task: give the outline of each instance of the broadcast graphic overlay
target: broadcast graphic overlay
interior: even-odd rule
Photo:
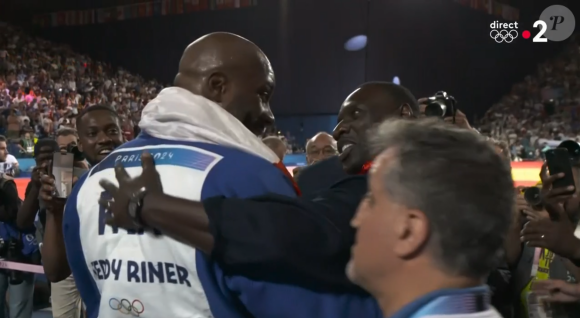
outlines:
[[[571,10],[564,6],[560,5],[553,5],[546,8],[540,15],[539,20],[535,21],[531,30],[522,30],[520,35],[519,27],[522,25],[516,22],[509,23],[505,22],[495,21],[490,24],[490,36],[496,43],[512,43],[519,36],[524,39],[528,39],[532,38],[532,42],[537,43],[546,43],[550,41],[557,42],[563,41],[569,38],[575,32],[575,17]]]

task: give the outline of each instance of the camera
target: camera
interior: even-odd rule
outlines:
[[[578,164],[580,161],[580,146],[576,141],[570,140],[565,140],[558,145],[557,148],[563,148],[567,150],[568,152],[569,157],[572,164]]]
[[[21,248],[21,242],[15,238],[11,238],[7,241],[1,238],[0,239],[0,257],[4,258],[8,261],[21,262],[22,257]],[[9,280],[11,285],[17,285],[23,283],[22,273],[18,271],[9,270],[5,271],[9,274]]]
[[[528,187],[523,190],[523,193],[525,201],[533,207],[541,207],[542,205],[541,190],[537,187]]]
[[[72,153],[74,156],[74,161],[84,161],[85,159],[85,157],[83,153],[81,152],[76,144],[69,144],[67,147],[67,153]]]
[[[20,242],[18,239],[10,238],[7,249],[7,253],[6,257],[8,261],[20,262],[22,257]],[[9,275],[10,285],[17,285],[23,283],[22,272],[18,271],[10,270]]]
[[[456,102],[455,98],[444,91],[439,91],[434,95],[427,98],[427,105],[425,109],[425,116],[430,117],[439,117],[443,118],[448,117],[454,117],[456,112],[455,106]]]

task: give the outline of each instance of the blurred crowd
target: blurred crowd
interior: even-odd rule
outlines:
[[[17,28],[4,24],[0,24],[0,113],[0,133],[9,139],[9,152],[18,158],[31,157],[35,140],[40,138],[54,136],[57,130],[62,127],[75,128],[75,117],[83,108],[102,103],[109,104],[117,110],[123,121],[124,136],[130,141],[136,134],[137,124],[140,118],[140,112],[150,99],[154,98],[163,86],[155,81],[149,81],[120,69],[113,68],[110,64],[94,61],[87,56],[76,53],[69,47],[29,36]]]
[[[93,60],[87,56],[76,53],[69,47],[29,36],[19,29],[6,24],[0,24],[0,133],[8,138],[8,151],[17,158],[31,158],[35,141],[40,138],[54,136],[60,127],[75,127],[75,117],[83,108],[102,103],[110,104],[121,114],[125,138],[130,141],[138,132],[137,126],[142,108],[163,88],[162,84],[154,80],[148,80],[106,63]],[[522,82],[513,85],[511,92],[490,108],[478,125],[481,132],[505,144],[510,149],[512,160],[542,160],[542,151],[558,144],[561,140],[572,139],[580,142],[580,44],[577,36],[573,36],[566,50],[554,58],[539,65],[536,74],[527,76]],[[305,146],[288,133],[277,133],[287,146],[287,153],[303,153]]]
[[[539,65],[536,74],[527,76],[522,82],[513,85],[511,92],[490,108],[480,122],[479,128],[481,132],[506,144],[509,148],[514,161],[542,160],[543,150],[557,146],[561,141],[569,139],[580,141],[580,50],[579,35],[571,37],[565,50],[555,57]]]

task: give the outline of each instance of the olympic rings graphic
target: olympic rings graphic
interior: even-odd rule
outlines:
[[[503,43],[501,42],[510,43],[518,37],[519,33],[515,30],[509,30],[511,31],[504,30],[500,30],[500,31],[493,29],[495,30],[491,30],[490,35],[490,37],[496,41],[498,43]]]
[[[143,303],[137,299],[132,301],[132,302],[127,299],[123,299],[119,300],[115,298],[110,298],[109,302],[109,306],[113,311],[118,311],[123,314],[127,315],[131,315],[137,317],[139,317],[145,310]]]

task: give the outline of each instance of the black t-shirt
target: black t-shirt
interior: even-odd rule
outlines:
[[[38,212],[39,219],[42,226],[44,228],[46,224],[46,210],[43,206],[42,201],[40,203],[40,209]],[[32,181],[30,181],[27,186],[25,192],[25,197],[27,197],[28,196],[30,191],[31,191],[32,185]],[[37,199],[40,201],[40,198]]]
[[[492,292],[492,305],[501,313],[503,318],[512,318],[514,314],[513,309],[514,300],[511,294],[512,290],[512,275],[511,270],[505,262],[492,271],[488,277],[487,284],[489,285]]]
[[[17,186],[13,180],[0,180],[1,187],[0,194],[0,221],[5,222],[15,222],[19,207],[21,202],[18,193]]]

